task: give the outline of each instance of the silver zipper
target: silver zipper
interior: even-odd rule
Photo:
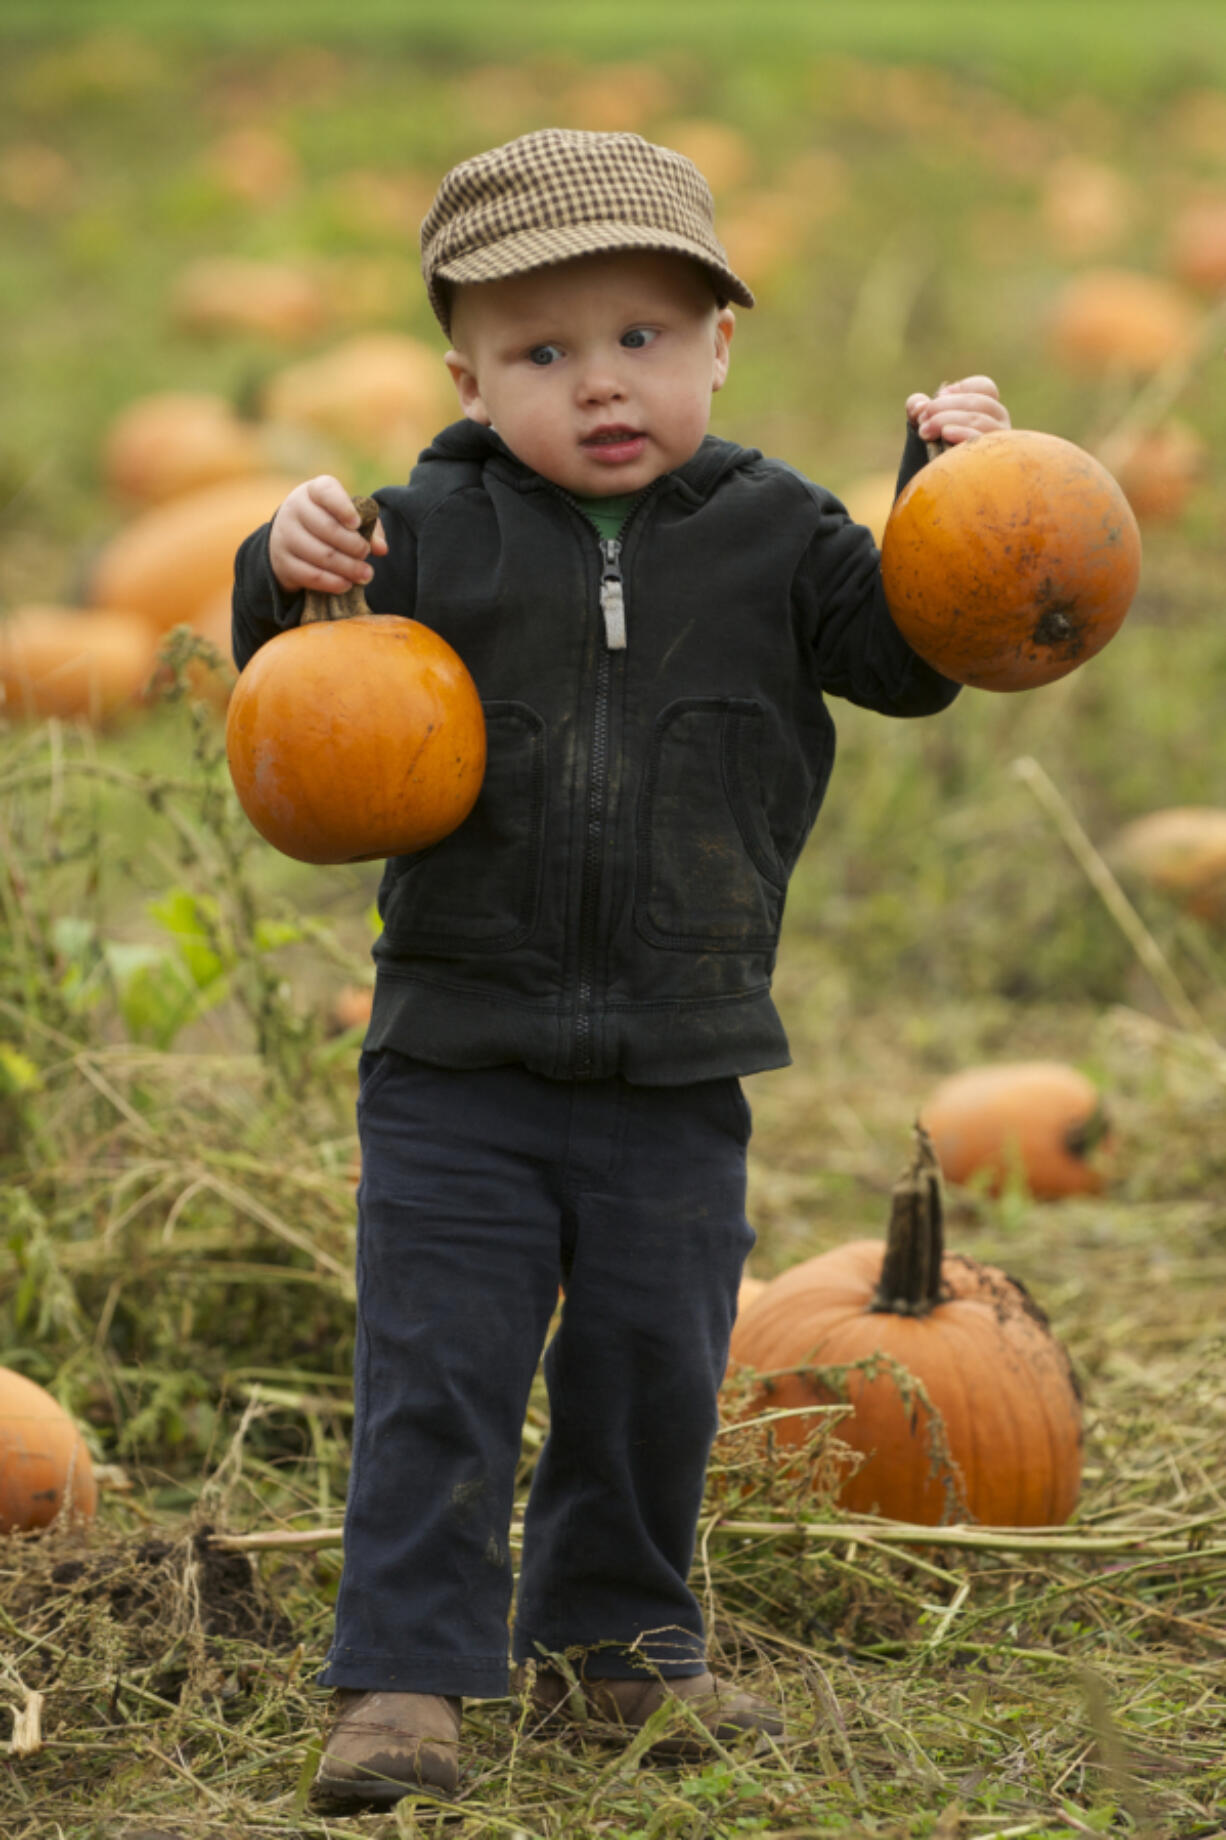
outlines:
[[[607,650],[625,650],[627,645],[624,590],[624,581],[620,561],[622,545],[620,538],[612,539],[601,539],[599,544],[603,564],[600,585],[600,605],[604,621]]]

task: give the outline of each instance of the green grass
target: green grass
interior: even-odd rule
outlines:
[[[1226,408],[1216,347],[1178,404],[1210,446],[1206,477],[1179,524],[1147,529],[1143,588],[1120,636],[1081,672],[1025,697],[966,694],[939,720],[906,725],[843,709],[832,795],[792,883],[777,983],[795,1065],[752,1080],[754,1268],[764,1277],[852,1236],[879,1233],[916,1109],[942,1075],[978,1059],[1067,1058],[1096,1078],[1116,1125],[1115,1177],[1104,1195],[1056,1204],[959,1190],[951,1199],[950,1243],[1024,1279],[1069,1347],[1087,1396],[1086,1469],[1074,1535],[1128,1528],[1135,1552],[973,1550],[835,1535],[828,1496],[796,1493],[761,1435],[731,1432],[718,1443],[698,1574],[724,1664],[788,1704],[791,1736],[776,1756],[667,1771],[533,1733],[509,1701],[472,1709],[466,1787],[457,1815],[327,1817],[304,1798],[327,1697],[315,1685],[338,1575],[337,1549],[220,1554],[199,1529],[336,1528],[348,1465],[355,1036],[328,1032],[336,985],[366,974],[375,869],[312,870],[280,860],[249,833],[227,790],[215,718],[177,701],[111,733],[0,727],[0,1360],[51,1386],[112,1472],[92,1536],[7,1542],[0,1552],[0,1710],[42,1691],[44,1747],[0,1773],[4,1840],[117,1840],[152,1826],[183,1837],[479,1835],[778,1836],[780,1840],[1047,1840],[1085,1832],[1201,1840],[1226,1832],[1222,1696],[1226,1441],[1220,1396],[1226,1221],[1223,1058],[1175,1018],[1014,761],[1034,758],[1100,849],[1125,819],[1165,803],[1225,804],[1221,497]],[[1053,364],[1044,320],[1062,280],[1086,260],[1052,248],[1040,208],[1047,173],[1065,155],[1109,161],[1133,187],[1133,219],[1108,258],[1163,272],[1171,210],[1223,169],[1186,130],[1187,99],[1226,81],[1226,18],[1211,6],[677,5],[367,6],[358,22],[316,5],[180,7],[114,4],[4,9],[1,147],[51,147],[68,163],[67,193],[37,210],[0,198],[11,334],[0,357],[3,604],[78,593],[97,545],[122,517],[100,487],[100,440],[119,406],[160,386],[219,388],[245,400],[288,354],[258,339],[198,344],[172,325],[168,292],[184,261],[218,251],[412,267],[413,251],[337,207],[336,177],[357,167],[436,175],[455,156],[565,113],[573,86],[604,59],[651,61],[671,87],[645,131],[697,115],[745,132],[753,170],[719,205],[731,219],[803,154],[823,156],[830,192],[742,320],[717,426],[839,486],[896,462],[905,393],[972,366],[995,373],[1018,421],[1093,444],[1127,407],[1128,381],[1081,382]],[[1159,952],[1218,1043],[1226,1039],[1223,936],[1148,890],[1129,887]],[[247,119],[275,125],[302,161],[303,185],[260,211],[225,196],[204,167],[217,133]],[[547,1420],[537,1393],[519,1478],[525,1488]],[[370,456],[344,457],[355,487],[379,482]],[[403,323],[436,339],[414,292]]]

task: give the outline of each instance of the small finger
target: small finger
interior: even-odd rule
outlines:
[[[364,584],[372,578],[373,571],[364,558],[365,547],[363,543],[361,556],[352,554],[343,546],[345,533],[340,533],[334,541],[320,540],[305,534],[298,547],[298,557],[306,566],[320,569],[342,579],[345,588],[355,582]]]
[[[332,595],[341,595],[347,593],[354,584],[350,580],[320,568],[304,567],[301,571],[301,587]]]
[[[310,502],[326,510],[339,522],[347,528],[358,529],[360,519],[351,497],[339,480],[332,475],[318,475],[307,483],[307,494]]]
[[[334,516],[330,510],[313,506],[304,511],[301,521],[303,530],[314,540],[356,559],[365,558],[371,546],[357,528],[345,525]]]
[[[970,394],[984,395],[994,399],[999,399],[999,390],[994,380],[987,375],[976,374],[963,379],[941,385],[942,390],[961,395]]]

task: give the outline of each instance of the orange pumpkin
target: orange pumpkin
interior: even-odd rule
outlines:
[[[1105,1171],[1092,1157],[1111,1150],[1110,1130],[1098,1090],[1090,1079],[1072,1067],[1051,1060],[969,1067],[941,1082],[921,1109],[921,1121],[931,1137],[945,1177],[958,1185],[986,1171],[990,1193],[998,1193],[1011,1174],[1017,1174],[1036,1198],[1053,1199],[1102,1189]]]
[[[1049,329],[1055,354],[1069,369],[1086,374],[1115,370],[1138,373],[1152,372],[1169,360],[1190,353],[1195,346],[1199,324],[1197,309],[1173,283],[1152,275],[1125,270],[1104,268],[1087,270],[1070,280],[1055,304]]]
[[[262,473],[222,482],[145,509],[118,530],[99,555],[90,584],[89,599],[94,606],[126,607],[145,615],[161,632],[181,623],[193,624],[199,611],[232,586],[235,550],[247,535],[270,518],[298,480],[286,475]]]
[[[207,257],[191,262],[177,277],[171,295],[171,314],[178,328],[199,337],[257,336],[282,345],[299,344],[321,333],[328,320],[327,298],[315,274],[300,266],[281,262],[267,262],[234,257]]]
[[[1122,873],[1133,875],[1167,894],[1200,918],[1216,922],[1226,921],[1226,810],[1210,807],[1175,807],[1147,813],[1124,826],[1108,846],[1108,858]]]
[[[73,1421],[49,1393],[27,1378],[7,1368],[0,1368],[0,1533],[32,1530],[49,1525],[65,1507],[74,1518],[89,1521],[96,1511],[97,1490],[88,1450]]]
[[[387,332],[359,335],[317,356],[284,368],[268,380],[262,394],[263,414],[279,424],[306,428],[408,471],[420,450],[456,411],[454,390],[438,352],[410,336]]]
[[[1197,432],[1179,420],[1170,420],[1142,436],[1124,455],[1114,472],[1140,522],[1173,521],[1179,517],[1204,473],[1207,459],[1207,444]]]
[[[138,614],[116,609],[87,610],[53,605],[32,605],[20,608],[0,622],[0,702],[6,715],[38,719],[52,716],[101,723],[133,706],[140,698],[154,669],[157,635],[150,622]]]
[[[1076,445],[1053,435],[1028,431],[1003,431],[978,437],[939,454],[909,482],[892,509],[882,542],[882,572],[887,601],[896,625],[919,655],[953,681],[1002,692],[1034,688],[1064,676],[1104,647],[1122,623],[1138,584],[1141,543],[1135,517],[1117,482],[1097,460]]]
[[[767,1281],[746,1273],[742,1277],[739,1285],[737,1306],[738,1313],[742,1314],[765,1290]]]
[[[1067,1354],[1025,1289],[999,1269],[944,1251],[939,1170],[921,1130],[915,1160],[896,1186],[888,1239],[856,1241],[797,1265],[773,1280],[737,1321],[732,1336],[732,1359],[763,1377],[751,1409],[825,1407],[842,1396],[852,1408],[835,1435],[864,1461],[844,1472],[837,1499],[842,1508],[930,1526],[969,1518],[988,1526],[1058,1525],[1069,1517],[1079,1493],[1082,1431],[1079,1393]],[[774,1421],[773,1435],[785,1448],[803,1445],[812,1427],[803,1413]]]
[[[279,634],[258,650],[241,673],[228,704],[226,746],[231,775],[243,810],[263,837],[292,859],[321,864],[360,861],[418,851],[442,839],[468,815],[479,791],[485,767],[485,720],[476,688],[461,659],[441,637],[416,620],[370,613],[359,588],[342,597],[309,596],[303,624]],[[355,499],[367,535],[378,513],[374,500]]]
[[[1213,193],[1191,200],[1178,211],[1171,226],[1170,261],[1176,275],[1191,287],[1210,295],[1220,294],[1226,287],[1226,193]]]
[[[254,426],[241,421],[225,398],[211,393],[167,391],[138,398],[117,415],[104,438],[102,469],[106,485],[117,498],[144,504],[158,503],[227,479],[256,472],[263,466],[259,439]]]

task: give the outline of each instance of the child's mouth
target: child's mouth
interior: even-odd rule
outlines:
[[[637,458],[644,450],[646,443],[646,433],[628,427],[617,425],[599,429],[581,441],[582,448],[603,463],[616,464]]]

